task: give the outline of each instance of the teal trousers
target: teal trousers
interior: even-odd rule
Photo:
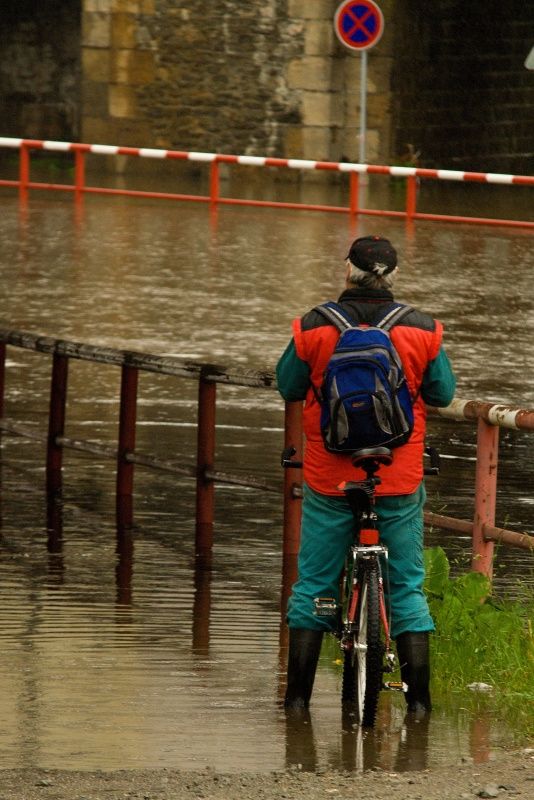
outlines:
[[[316,616],[314,599],[318,597],[331,597],[339,601],[340,580],[348,548],[353,538],[354,522],[352,513],[345,498],[322,495],[304,484],[304,491],[301,538],[298,560],[298,577],[288,602],[287,620],[289,628],[302,628],[331,631],[335,624],[335,617]],[[424,575],[423,548],[423,510],[426,494],[423,482],[416,492],[410,495],[390,497],[377,497],[375,506],[381,542],[387,546],[389,555],[387,573],[384,568],[384,581],[391,618],[391,633],[392,639],[407,631],[418,632],[435,630],[423,589]]]

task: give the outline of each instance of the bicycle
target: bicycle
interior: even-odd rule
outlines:
[[[365,480],[346,482],[339,487],[344,492],[355,520],[354,539],[347,554],[343,580],[343,589],[340,604],[333,598],[315,598],[316,615],[321,616],[336,616],[337,622],[334,634],[339,640],[343,656],[342,699],[343,707],[352,710],[358,723],[364,727],[374,727],[380,690],[385,689],[406,692],[408,687],[399,680],[384,681],[384,673],[390,675],[398,669],[395,655],[391,649],[390,620],[385,601],[384,572],[387,580],[388,547],[380,543],[374,504],[376,487],[381,481],[377,473],[381,467],[391,464],[393,457],[389,448],[379,447],[355,451],[351,457],[353,465],[363,469],[366,475]],[[430,456],[431,466],[425,470],[425,474],[439,474],[439,455],[435,449],[428,447],[425,452]],[[282,452],[282,467],[301,467],[303,463],[291,460],[296,451],[292,446]]]

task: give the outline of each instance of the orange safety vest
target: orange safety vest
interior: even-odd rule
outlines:
[[[438,356],[442,340],[443,328],[440,322],[434,321],[434,330],[410,326],[402,321],[390,331],[391,339],[399,354],[414,403],[414,429],[407,443],[393,450],[393,461],[391,465],[380,469],[381,484],[377,488],[377,495],[403,495],[415,492],[423,477],[423,457],[426,426],[426,405],[419,391],[427,364]],[[305,400],[303,424],[306,441],[304,459],[304,480],[315,491],[329,495],[339,495],[343,493],[337,487],[344,481],[365,479],[364,471],[353,467],[349,455],[330,454],[324,447],[320,429],[320,417],[321,407],[311,386]],[[300,318],[293,321],[293,335],[297,355],[310,366],[310,379],[314,387],[321,388],[324,371],[340,334],[334,326],[325,324],[303,331]]]

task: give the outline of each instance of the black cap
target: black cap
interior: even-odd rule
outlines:
[[[397,265],[397,252],[388,240],[379,236],[368,236],[356,239],[351,246],[347,257],[354,266],[364,271],[373,272],[379,275],[384,275],[390,273]]]

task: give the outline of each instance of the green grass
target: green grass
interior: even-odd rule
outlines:
[[[451,580],[449,563],[443,550],[438,547],[427,550],[425,554],[427,575],[425,588],[436,627],[432,640],[433,694],[437,703],[450,699],[470,708],[485,708],[494,716],[505,721],[518,737],[527,739],[534,735],[534,640],[532,624],[534,605],[534,591],[526,586],[514,600],[493,598],[489,581],[483,574],[471,572]],[[492,688],[486,693],[474,692],[469,688],[470,684],[485,684]]]

